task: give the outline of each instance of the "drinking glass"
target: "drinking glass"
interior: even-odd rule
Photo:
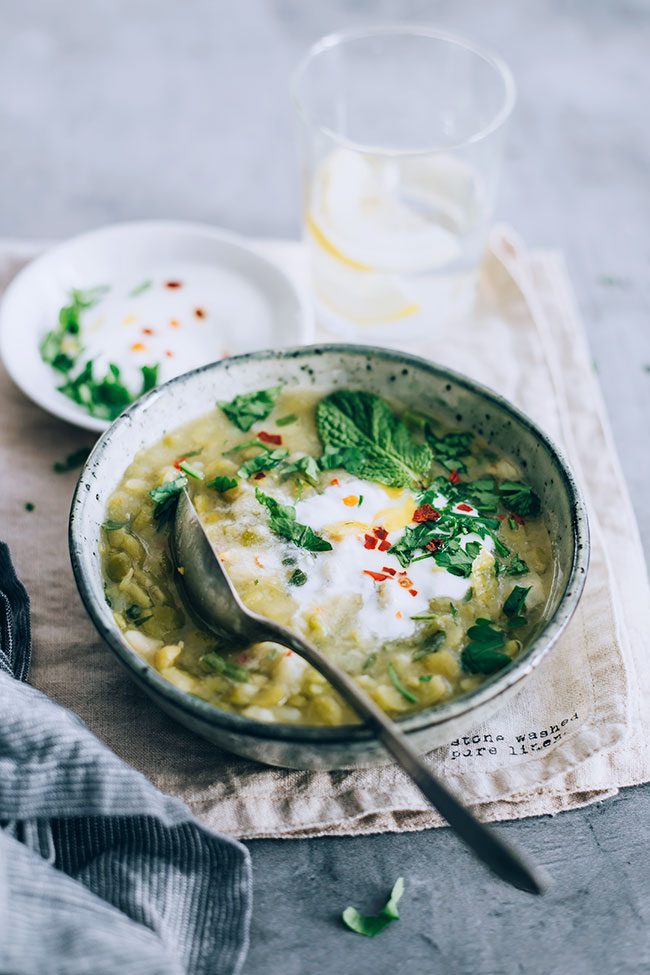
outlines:
[[[316,318],[326,329],[350,340],[404,341],[430,334],[472,308],[479,265],[494,204],[506,124],[514,105],[515,87],[511,73],[500,58],[462,39],[425,27],[385,26],[332,34],[318,41],[301,60],[292,78],[292,92],[300,121],[304,232],[308,248]]]

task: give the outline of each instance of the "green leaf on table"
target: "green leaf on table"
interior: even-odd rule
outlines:
[[[232,401],[217,401],[217,405],[236,426],[243,431],[248,431],[254,422],[266,419],[274,408],[276,400],[283,386],[279,385],[270,388],[249,393],[236,395]]]
[[[78,468],[84,463],[91,452],[92,448],[87,446],[82,446],[66,456],[65,461],[57,461],[52,465],[53,469],[56,473],[63,473]]]
[[[369,937],[374,937],[387,927],[393,921],[399,919],[398,904],[404,892],[404,877],[399,877],[394,885],[389,900],[377,916],[363,916],[356,908],[349,906],[342,912],[342,918],[345,925],[356,933]]]
[[[318,403],[316,414],[317,428],[326,452],[328,447],[336,449],[355,448],[363,455],[360,464],[353,472],[366,479],[390,486],[400,487],[414,483],[422,483],[431,466],[432,454],[428,445],[414,440],[406,423],[393,414],[388,404],[381,396],[365,391],[339,390],[330,394]],[[355,466],[359,458],[354,458]]]

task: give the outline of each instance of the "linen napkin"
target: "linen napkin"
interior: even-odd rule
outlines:
[[[0,971],[14,975],[86,975],[91,969],[94,975],[180,975],[184,973],[238,973],[247,951],[251,894],[250,861],[245,847],[200,825],[180,801],[161,794],[144,778],[111,753],[76,717],[25,683],[30,657],[29,605],[25,590],[16,578],[6,545],[0,543],[0,838]]]
[[[650,599],[646,572],[636,526],[609,433],[606,418],[561,258],[555,253],[529,255],[510,230],[495,231],[482,272],[479,299],[473,316],[409,349],[455,367],[498,389],[533,416],[563,447],[587,495],[593,535],[592,563],[582,604],[564,636],[514,700],[484,726],[428,756],[436,771],[486,819],[516,818],[577,807],[615,793],[620,786],[650,780],[650,713],[640,707],[640,695],[650,693]],[[94,632],[76,594],[66,551],[66,518],[76,475],[52,475],[52,463],[92,438],[44,414],[20,394],[0,372],[0,413],[7,419],[0,430],[0,463],[21,456],[21,479],[9,481],[0,499],[16,558],[33,599],[37,644],[32,673],[35,684],[81,715],[100,738],[165,791],[180,796],[203,822],[242,837],[318,835],[420,829],[442,823],[403,773],[391,765],[378,769],[317,773],[271,769],[228,755],[173,723],[131,685]],[[307,289],[305,255],[298,243],[267,242],[259,247]],[[25,259],[7,247],[0,268],[7,280]],[[602,516],[614,505],[617,511],[616,545],[612,544],[612,521]],[[26,500],[36,501],[36,511],[25,513]],[[60,607],[71,607],[63,619]]]

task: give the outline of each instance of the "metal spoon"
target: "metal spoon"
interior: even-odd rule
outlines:
[[[187,491],[183,490],[179,496],[172,536],[176,565],[184,570],[180,577],[190,605],[207,626],[221,637],[235,638],[242,643],[273,641],[291,649],[321,673],[375,733],[386,749],[416,784],[425,796],[480,859],[499,876],[516,887],[531,893],[542,894],[546,885],[539,872],[474,816],[433,774],[399,728],[356,684],[353,680],[309,643],[285,627],[247,609],[237,595],[206,533]]]

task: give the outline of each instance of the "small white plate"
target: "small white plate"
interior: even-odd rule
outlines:
[[[22,391],[45,410],[80,427],[96,431],[106,430],[110,421],[89,415],[82,407],[57,390],[65,378],[41,358],[39,347],[46,334],[57,326],[60,309],[68,303],[71,290],[110,286],[104,298],[81,315],[84,350],[80,364],[93,357],[101,374],[111,361],[120,367],[125,385],[134,392],[140,387],[142,366],[159,364],[158,381],[163,382],[194,367],[231,355],[257,350],[303,344],[312,340],[311,323],[295,287],[279,269],[234,234],[197,224],[162,221],[113,224],[58,245],[25,267],[7,289],[0,311],[0,353],[9,374]]]

